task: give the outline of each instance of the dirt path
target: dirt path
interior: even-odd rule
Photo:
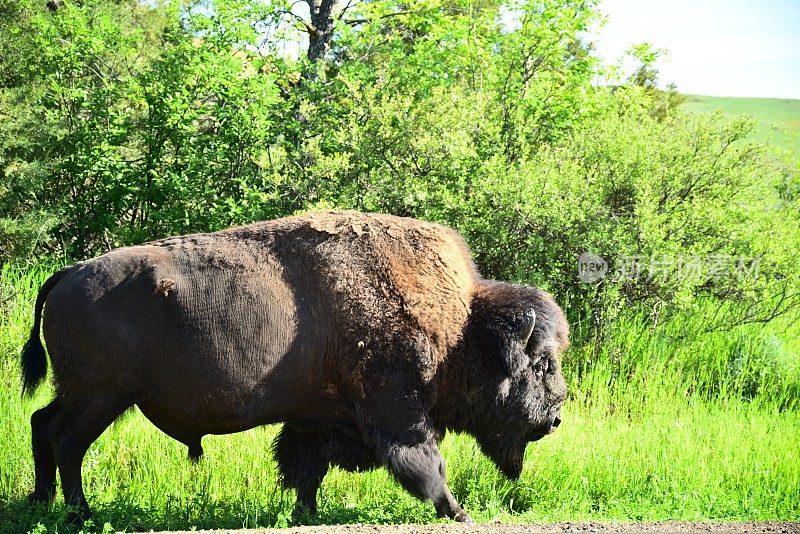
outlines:
[[[781,534],[800,533],[800,522],[781,522],[718,523],[663,522],[659,523],[594,523],[519,524],[521,525],[489,523],[474,525],[449,524],[413,525],[343,525],[295,527],[282,529],[211,531],[195,531],[208,534],[376,534],[486,534],[490,533],[511,534],[611,533],[631,534],[636,533],[687,533],[738,534],[742,533]]]

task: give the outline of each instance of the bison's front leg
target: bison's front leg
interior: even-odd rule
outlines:
[[[438,432],[428,413],[434,397],[433,388],[424,377],[430,370],[427,363],[434,360],[428,338],[420,333],[405,337],[398,336],[380,343],[375,340],[375,357],[364,356],[367,362],[362,377],[363,383],[371,386],[362,388],[364,397],[358,402],[355,410],[366,444],[372,448],[377,458],[388,468],[403,487],[421,500],[432,500],[439,517],[448,517],[461,522],[473,522],[456,501],[447,485],[444,461],[437,446]],[[393,354],[389,361],[379,356],[381,344],[386,354]]]
[[[328,461],[322,453],[322,436],[312,429],[302,425],[286,423],[273,444],[275,456],[278,463],[284,486],[297,490],[297,502],[295,510],[296,514],[305,511],[314,515],[317,510],[316,498],[318,489],[328,469]]]
[[[442,458],[435,440],[431,439],[415,445],[405,445],[398,443],[389,443],[383,446],[382,455],[387,466],[403,487],[420,499],[432,501],[439,517],[448,517],[461,522],[472,523],[471,518],[457,503],[447,485],[444,459]]]

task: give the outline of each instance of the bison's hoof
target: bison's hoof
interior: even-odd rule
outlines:
[[[456,513],[455,518],[454,516],[455,521],[464,523],[469,524],[474,524],[474,522],[468,514],[462,510],[462,511]]]
[[[311,508],[302,503],[296,503],[292,513],[292,525],[304,525],[314,523],[313,518],[317,513],[316,507]]]
[[[32,504],[41,503],[49,503],[55,500],[55,488],[52,490],[36,490],[28,495],[28,502]]]
[[[87,520],[91,518],[91,514],[88,509],[78,509],[69,511],[66,516],[66,523],[71,526],[76,527],[82,527]]]

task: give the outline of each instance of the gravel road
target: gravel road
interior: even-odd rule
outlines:
[[[511,534],[612,533],[632,534],[637,533],[687,533],[738,534],[742,533],[781,534],[800,533],[800,522],[779,522],[750,522],[704,523],[681,522],[643,523],[599,523],[509,524],[487,523],[474,525],[452,524],[408,525],[344,525],[295,527],[284,529],[194,531],[209,534],[486,534],[490,533]],[[190,534],[182,532],[169,534]]]

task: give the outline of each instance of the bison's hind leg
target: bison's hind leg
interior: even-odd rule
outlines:
[[[322,449],[323,440],[321,434],[310,428],[286,422],[273,444],[273,450],[278,463],[284,486],[297,490],[297,502],[296,513],[305,510],[314,515],[317,511],[316,498],[317,491],[328,469],[328,461],[324,455]]]
[[[56,478],[56,463],[52,444],[48,434],[49,425],[53,418],[60,408],[58,400],[54,400],[45,407],[34,412],[31,418],[32,442],[32,449],[34,461],[35,479],[35,487],[28,499],[32,502],[50,502],[55,498]]]
[[[49,439],[60,476],[65,503],[75,509],[67,516],[70,523],[79,523],[91,516],[82,486],[81,467],[84,456],[89,447],[115,419],[133,403],[126,399],[103,398],[103,399],[86,398],[75,395],[69,395],[54,401],[59,408],[52,414],[47,423],[47,435]]]

